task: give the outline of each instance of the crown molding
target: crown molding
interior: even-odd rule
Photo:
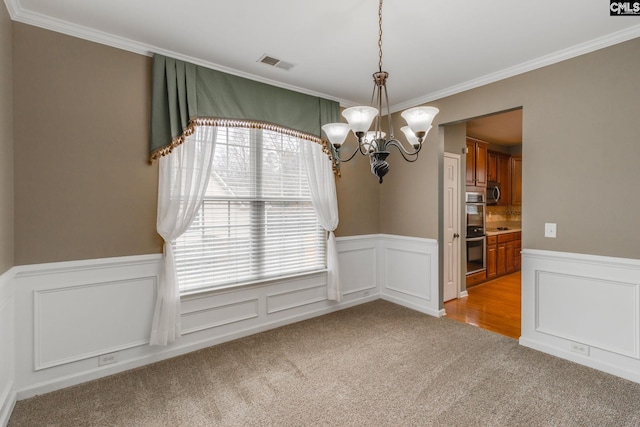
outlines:
[[[437,100],[492,83],[566,60],[604,48],[640,37],[640,24],[620,31],[583,43],[505,69],[440,90],[402,103],[396,104],[390,107],[391,112],[394,113],[412,107]]]
[[[116,48],[147,56],[151,56],[156,53],[171,57],[230,74],[282,88],[339,102],[342,107],[349,107],[358,105],[352,101],[254,75],[237,70],[214,63],[167,50],[151,45],[135,41],[26,10],[21,7],[20,0],[4,0],[12,20],[86,40]],[[640,24],[620,31],[562,50],[474,79],[397,104],[390,106],[390,112],[394,113],[414,106],[423,104],[479,87],[550,65],[623,42],[640,37]]]
[[[7,10],[12,20],[15,20],[19,10],[21,9],[20,7],[19,0],[4,0]]]
[[[20,0],[4,0],[12,20],[18,22],[38,27],[104,45],[146,56],[152,56],[156,53],[240,77],[305,94],[335,101],[344,106],[353,106],[357,104],[350,101],[300,87],[265,78],[207,61],[164,49],[148,44],[125,38],[73,23],[23,9],[20,4]]]

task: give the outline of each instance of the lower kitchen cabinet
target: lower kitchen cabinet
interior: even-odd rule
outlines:
[[[504,233],[487,237],[486,262],[486,279],[489,280],[520,270],[521,264],[521,258],[520,254],[521,248],[521,232]]]
[[[497,277],[497,236],[487,236],[486,262],[486,279],[490,280]]]

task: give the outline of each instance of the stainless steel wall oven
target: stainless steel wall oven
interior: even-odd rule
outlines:
[[[486,207],[485,194],[481,192],[467,192],[465,197],[466,223],[466,248],[467,274],[475,273],[486,269],[485,250],[486,243],[485,228],[485,211]]]

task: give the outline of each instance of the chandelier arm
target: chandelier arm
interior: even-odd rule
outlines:
[[[389,134],[390,137],[393,141],[394,137],[394,132],[391,114],[390,110],[390,106],[386,84],[384,86],[384,92],[386,103],[388,120]]]
[[[358,146],[350,156],[346,159],[342,159],[340,156],[339,151],[338,149],[334,149],[335,156],[334,154],[334,159],[340,163],[342,163],[347,162],[353,159],[359,151],[362,155],[366,155],[362,151],[360,144],[358,144]]]
[[[365,143],[360,143],[359,142],[357,151],[359,151],[362,155],[366,156],[369,155],[369,150],[365,151],[364,150],[365,144],[369,146],[369,147],[372,145]]]
[[[412,152],[406,150],[400,141],[396,139],[392,139],[387,142],[386,146],[392,146],[396,147],[404,159],[409,162],[415,162],[418,157],[418,153],[421,151],[422,145],[420,145]]]

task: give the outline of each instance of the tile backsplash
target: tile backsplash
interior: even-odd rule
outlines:
[[[521,223],[521,206],[486,206],[486,220],[487,228],[494,224],[501,224],[506,222],[511,223]]]

